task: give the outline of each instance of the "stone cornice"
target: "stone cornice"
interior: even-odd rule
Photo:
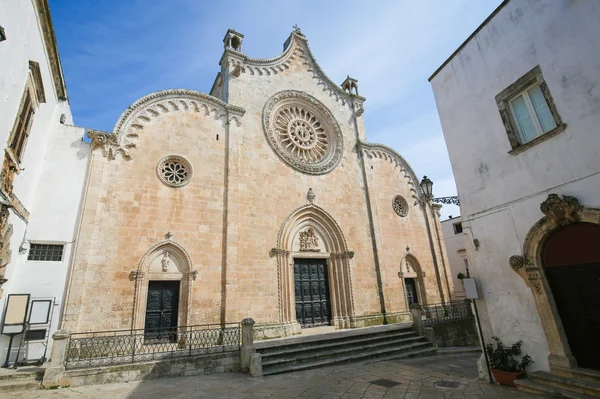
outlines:
[[[252,58],[242,53],[229,48],[226,48],[220,61],[220,65],[227,61],[231,67],[240,66],[242,72],[254,75],[275,75],[288,69],[294,60],[298,59],[303,65],[307,66],[308,70],[312,75],[329,95],[344,105],[350,105],[355,104],[356,108],[362,110],[362,104],[365,100],[364,97],[346,92],[326,75],[316,60],[309,47],[308,41],[304,35],[298,32],[294,31],[287,40],[285,49],[280,55],[270,58]]]
[[[35,0],[34,3],[44,40],[44,42],[49,61],[50,68],[57,97],[61,100],[67,100],[67,96],[66,85],[62,70],[56,39],[48,3],[48,0]]]
[[[130,150],[137,147],[137,139],[143,131],[145,125],[160,115],[175,112],[195,112],[202,113],[206,116],[211,116],[216,120],[222,120],[227,124],[233,122],[240,126],[242,117],[246,111],[242,108],[228,104],[217,98],[200,92],[182,89],[175,89],[156,92],[141,98],[135,102],[121,115],[112,132],[108,132],[89,129],[85,131],[92,140],[92,149],[101,148],[104,156],[114,160],[119,153],[127,160],[132,158]]]
[[[359,149],[369,158],[378,158],[387,160],[396,166],[404,173],[404,177],[408,180],[409,185],[415,199],[420,199],[422,196],[422,191],[419,185],[419,181],[415,173],[409,164],[398,152],[387,146],[380,144],[374,144],[359,142],[358,145]]]

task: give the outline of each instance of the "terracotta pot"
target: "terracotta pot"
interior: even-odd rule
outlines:
[[[508,372],[497,369],[492,369],[492,373],[497,383],[501,384],[515,387],[514,381],[517,379],[526,378],[526,371],[514,372]]]

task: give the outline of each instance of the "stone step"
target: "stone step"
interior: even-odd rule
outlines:
[[[416,335],[412,327],[412,323],[398,323],[398,324],[361,328],[341,330],[337,330],[333,332],[318,335],[298,336],[260,341],[255,342],[255,348],[262,353],[266,353],[271,350],[288,349],[294,346],[301,345],[305,346],[327,342],[331,343],[336,341],[354,339],[358,339],[366,337],[379,337],[392,335],[404,332],[404,333]]]
[[[274,347],[261,349],[257,349],[265,359],[267,357],[293,354],[310,350],[316,351],[322,349],[337,348],[341,349],[348,346],[353,347],[368,343],[394,343],[400,340],[407,340],[424,339],[420,337],[413,331],[397,332],[390,335],[362,336],[350,337],[329,341],[318,341],[299,343],[299,344]]]
[[[421,337],[417,337],[421,342],[414,342],[412,341],[406,342],[402,340],[394,344],[390,344],[380,345],[376,343],[371,345],[365,345],[341,349],[333,348],[329,350],[309,351],[299,354],[284,355],[276,357],[269,357],[262,362],[263,368],[267,367],[271,367],[275,365],[298,364],[317,361],[328,358],[331,359],[346,357],[358,353],[378,353],[382,351],[392,352],[407,351],[415,349],[431,347],[432,345]]]
[[[558,375],[543,371],[537,371],[528,374],[528,378],[538,383],[552,386],[556,388],[572,391],[583,394],[589,395],[592,397],[600,398],[600,384],[590,381],[559,375]]]
[[[16,370],[11,372],[0,373],[0,382],[23,380],[29,379],[34,380],[39,379],[40,381],[43,377],[43,371],[37,372],[21,372]]]
[[[430,345],[424,349],[419,349],[403,352],[401,351],[405,348],[400,348],[400,353],[394,353],[395,351],[388,348],[380,351],[372,352],[357,352],[343,357],[335,358],[330,358],[314,362],[263,369],[263,375],[270,375],[311,369],[353,362],[365,361],[376,358],[380,361],[405,358],[417,357],[434,355],[437,350]]]
[[[6,380],[0,381],[0,392],[13,392],[29,390],[41,389],[41,382],[34,379],[28,379],[22,380],[16,379],[18,380]]]
[[[551,395],[564,398],[573,399],[591,399],[595,398],[592,396],[563,389],[559,388],[533,381],[529,379],[520,379],[514,381],[518,391],[530,393],[547,395]]]
[[[553,367],[551,371],[553,375],[554,374],[577,379],[582,380],[593,382],[600,384],[600,370],[595,370],[583,368],[578,368],[568,369]]]

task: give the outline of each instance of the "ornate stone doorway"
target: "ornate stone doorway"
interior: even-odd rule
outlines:
[[[600,369],[600,248],[598,244],[600,240],[600,225],[588,223],[574,223],[558,229],[549,236],[544,245],[542,255],[543,266],[563,325],[572,354],[580,367]]]
[[[294,265],[295,304],[296,312],[296,318],[298,322],[303,328],[328,325],[330,324],[330,307],[329,286],[327,264],[326,259],[294,258]]]
[[[402,258],[400,262],[400,269],[398,275],[402,280],[403,284],[406,307],[407,311],[410,305],[414,303],[425,305],[427,304],[424,288],[423,280],[424,274],[416,257],[407,249],[407,251]]]
[[[192,303],[192,287],[198,273],[193,268],[191,259],[183,247],[171,240],[171,236],[168,232],[166,240],[151,247],[142,258],[138,264],[138,268],[130,273],[130,279],[136,283],[132,324],[132,329],[147,329],[148,322],[157,323],[159,327],[164,324],[164,327],[177,326],[187,326],[189,322]],[[169,313],[168,317],[173,317],[170,321],[157,322],[157,316],[153,313],[154,321],[146,320],[149,315],[147,310],[150,306],[154,308],[162,306],[164,312]],[[157,297],[162,295],[171,295],[170,303],[165,303],[169,298]],[[162,317],[167,317],[166,313]]]
[[[347,328],[354,327],[354,310],[352,280],[350,263],[355,253],[348,250],[345,238],[338,224],[325,210],[313,204],[314,196],[309,198],[310,203],[293,210],[284,221],[278,235],[277,247],[271,249],[270,255],[277,258],[277,273],[279,284],[280,318],[279,336],[298,334],[302,325],[297,321],[305,318],[305,314],[297,315],[298,308],[295,273],[296,259],[311,266],[322,265],[322,277],[317,277],[314,282],[318,282],[319,290],[326,288],[329,308],[327,317],[323,319],[323,312],[318,323],[327,324],[326,320],[337,328]],[[321,301],[321,310],[324,303],[319,292],[319,301]],[[304,301],[301,291],[299,301]],[[310,275],[307,281],[313,284]],[[302,305],[302,313],[306,306]]]
[[[520,275],[531,290],[547,341],[550,353],[548,357],[550,368],[570,369],[578,367],[597,367],[597,355],[591,356],[589,352],[600,353],[598,349],[600,327],[597,310],[600,286],[598,267],[600,260],[598,246],[600,222],[600,208],[585,207],[580,204],[577,199],[571,196],[560,197],[556,194],[550,194],[546,200],[540,204],[540,209],[544,215],[529,231],[524,241],[522,255],[511,256],[509,262],[512,269]],[[587,331],[579,331],[585,321],[580,319],[587,319]],[[586,350],[579,346],[578,339],[583,339]],[[583,333],[586,337],[577,337]],[[595,304],[591,309],[589,303]]]

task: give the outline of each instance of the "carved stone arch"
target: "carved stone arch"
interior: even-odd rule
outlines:
[[[427,300],[424,280],[425,274],[417,257],[412,253],[407,251],[402,257],[400,261],[398,276],[401,280],[404,293],[406,300],[406,285],[405,278],[412,278],[416,281],[419,304],[423,305],[427,305]],[[408,301],[405,301],[407,312],[409,309]]]
[[[145,325],[145,316],[149,281],[180,281],[178,319],[178,326],[188,326],[192,304],[192,290],[193,282],[197,277],[197,271],[194,270],[191,258],[185,249],[174,241],[167,239],[152,246],[145,253],[138,264],[138,268],[130,273],[130,277],[135,283],[134,305],[132,323],[132,329],[143,329]]]
[[[215,97],[191,90],[175,89],[155,92],[141,98],[128,107],[119,118],[112,133],[94,130],[86,130],[87,135],[92,139],[92,149],[101,148],[104,155],[113,160],[120,153],[124,159],[131,159],[131,149],[136,148],[138,143],[138,138],[148,123],[164,114],[176,112],[192,112],[203,113],[207,116],[211,116],[216,120],[222,120],[225,125],[233,121],[239,126],[241,121],[240,117],[245,113],[244,109],[226,103]]]
[[[557,195],[551,193],[539,208],[546,215],[533,225],[527,234],[523,246],[523,255],[515,255],[510,257],[509,264],[513,270],[520,275],[531,290],[533,297],[549,347],[549,354],[548,359],[551,367],[572,368],[577,367],[577,361],[572,355],[564,328],[543,266],[542,253],[546,241],[550,235],[560,228],[575,223],[585,223],[600,224],[600,208],[586,207],[580,205],[576,198],[564,195],[562,199]]]
[[[418,178],[410,165],[401,155],[391,148],[381,144],[361,143],[358,145],[360,149],[366,157],[371,159],[374,158],[382,159],[390,162],[394,167],[399,168],[401,175],[406,181],[408,184],[413,197],[416,201],[421,202],[423,195],[422,189],[420,187]]]
[[[340,227],[333,217],[319,206],[312,204],[307,204],[292,211],[285,219],[280,228],[277,240],[277,246],[271,250],[270,256],[277,257],[280,317],[281,324],[288,327],[287,335],[299,332],[300,326],[296,321],[294,289],[294,258],[318,258],[327,259],[329,279],[329,289],[331,301],[332,324],[338,328],[346,328],[353,327],[352,319],[354,315],[351,262],[354,253],[348,250],[344,235]],[[317,236],[317,243],[303,248],[299,243],[299,235],[312,229],[311,235]]]

